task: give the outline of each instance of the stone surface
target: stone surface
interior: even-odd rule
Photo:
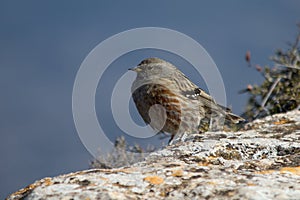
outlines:
[[[142,162],[137,163],[133,166],[115,169],[94,169],[67,174],[52,178],[44,178],[11,195],[6,199],[62,199],[66,200],[93,199],[255,199],[259,200],[268,199],[300,199],[300,111],[296,110],[288,113],[279,114],[260,119],[246,125],[244,129],[237,132],[208,132],[203,134],[187,136],[186,141],[177,143],[157,152],[152,153]]]

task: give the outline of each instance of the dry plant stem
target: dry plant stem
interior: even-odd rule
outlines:
[[[289,68],[296,69],[300,70],[300,68],[297,66],[296,65],[294,66],[286,64],[285,65],[281,64],[275,64],[274,67],[285,67]],[[300,59],[299,58],[299,60],[300,60]]]
[[[278,84],[282,77],[277,77],[276,81],[274,82],[265,98],[264,98],[262,102],[261,107],[264,108],[266,103],[267,103],[267,101],[269,98],[271,94],[275,88],[277,84]]]
[[[268,93],[263,100],[261,106],[262,109],[266,110],[265,108],[265,104],[266,104],[270,96],[277,85],[281,79],[283,77],[277,77],[276,81],[273,83]],[[255,117],[259,114],[259,111],[257,111],[257,114],[256,112]]]

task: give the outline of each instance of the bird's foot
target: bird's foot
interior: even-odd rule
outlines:
[[[185,133],[177,134],[171,137],[168,144],[171,145],[181,142],[185,142],[186,139],[188,134],[187,132],[183,132]]]

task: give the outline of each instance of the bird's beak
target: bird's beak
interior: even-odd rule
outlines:
[[[132,67],[134,68],[130,68],[127,70],[135,71],[136,72],[140,72],[141,70],[141,69],[137,67]]]

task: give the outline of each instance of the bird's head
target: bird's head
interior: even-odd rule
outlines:
[[[169,77],[176,69],[172,64],[168,62],[158,58],[148,58],[140,62],[136,67],[128,69],[134,71],[137,73],[137,78],[140,79],[151,79],[165,77]]]

